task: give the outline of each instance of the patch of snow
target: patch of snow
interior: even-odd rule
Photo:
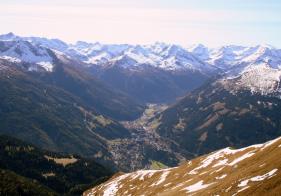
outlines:
[[[230,88],[230,89],[226,86],[227,89],[232,91],[233,90],[246,89],[250,91],[252,93],[259,93],[263,95],[267,95],[276,92],[280,92],[281,69],[278,67],[279,68],[272,67],[267,63],[256,63],[240,68],[236,68],[236,70],[229,70],[228,73],[225,78],[221,80],[221,83],[224,84],[228,82],[230,80],[235,80],[235,85]],[[280,66],[281,64],[281,57],[280,59]]]
[[[142,53],[138,54],[131,52],[126,52],[125,54],[132,58],[133,59],[140,64],[149,64],[153,65],[156,63],[154,62],[150,59],[150,58],[143,55]]]
[[[19,63],[22,61],[19,59],[14,57],[8,56],[3,55],[5,56],[0,56],[0,59],[3,59],[13,63]]]
[[[224,191],[227,192],[233,187],[231,186],[229,187]]]
[[[254,155],[255,153],[251,151],[252,152],[249,152],[245,154],[234,160],[230,163],[228,165],[232,166],[238,163],[239,162],[244,160],[245,159],[250,157]]]
[[[35,71],[40,69],[36,68],[35,64],[38,65],[47,71],[52,71],[53,67],[52,63],[53,59],[50,54],[50,50],[46,48],[37,45],[33,45],[33,44],[27,41],[22,40],[19,40],[15,41],[5,41],[1,43],[5,46],[5,51],[0,52],[0,58],[5,59],[9,61],[14,63],[18,63],[23,62],[31,64],[30,66],[35,66],[27,69]]]
[[[248,179],[246,180],[241,181],[238,185],[238,187],[242,187],[247,186],[247,185],[249,181]]]
[[[165,171],[165,173],[164,171],[160,177],[159,181],[158,181],[155,183],[150,186],[156,186],[164,182],[165,181],[167,176],[169,175],[170,171]]]
[[[171,185],[173,183],[168,183],[163,186],[165,187]]]
[[[273,177],[273,175],[279,170],[277,169],[273,169],[273,170],[261,176],[252,177],[250,180],[253,181],[261,181],[267,178],[269,178]]]
[[[281,138],[281,137],[278,138],[273,140],[265,143],[263,144],[257,144],[246,147],[245,148],[237,149],[226,148],[215,152],[206,157],[204,160],[202,160],[200,165],[189,172],[187,173],[191,175],[198,174],[199,170],[207,167],[213,164],[212,168],[213,167],[222,166],[232,166],[245,159],[250,157],[254,155],[256,151],[260,148],[261,150],[271,145],[277,141],[279,141]],[[223,158],[227,155],[235,154],[253,148],[255,149],[246,153],[234,160],[230,163],[228,163],[228,159]],[[222,168],[219,171],[218,169],[219,172]]]
[[[260,167],[262,167],[266,165],[265,163],[264,163],[259,166]]]
[[[44,68],[46,71],[51,72],[52,72],[54,65],[52,63],[48,62],[38,62],[37,64]]]
[[[205,184],[203,184],[203,180],[202,180],[198,182],[183,189],[184,190],[185,190],[189,193],[191,192],[195,192],[206,188],[212,185],[213,184],[215,183]]]
[[[245,186],[247,187],[244,187],[236,192],[236,193],[232,195],[234,196],[238,194],[238,193],[243,191],[249,188],[249,186]]]
[[[181,183],[171,188],[171,190],[176,189],[184,185],[186,183]]]
[[[89,57],[88,59],[84,61],[85,63],[90,64],[97,64],[103,62],[107,62],[111,57],[108,53],[104,52],[101,53],[101,54],[94,56]]]
[[[205,174],[209,172],[210,171],[206,171],[204,172],[203,172],[199,174],[200,176]]]
[[[130,174],[125,174],[123,175],[122,175],[118,177],[114,180],[105,185],[106,188],[105,188],[103,196],[115,196],[118,190],[118,185],[120,181],[128,177],[129,175]]]
[[[281,139],[280,137],[278,138],[277,138],[273,140],[266,142],[261,149],[262,150],[263,150],[268,147],[270,146]]]
[[[227,175],[228,174],[224,174],[221,176],[215,178],[218,179],[222,179],[226,177]]]
[[[278,170],[279,169],[274,169],[269,172],[261,176],[256,176],[249,179],[244,180],[239,183],[238,186],[238,187],[242,187],[247,186],[248,182],[252,181],[253,182],[262,181],[266,179],[268,179],[274,176],[274,175]]]
[[[217,173],[224,169],[224,166],[220,168],[211,172],[210,174]]]
[[[222,159],[224,160],[219,160],[217,163],[212,166],[213,168],[216,167],[226,165],[228,161],[228,159]]]
[[[200,166],[196,168],[189,172],[189,174],[197,174],[197,171],[201,169],[205,168],[213,163],[217,160],[220,161],[214,165],[217,165],[215,166],[225,164],[228,162],[224,160],[220,160],[218,160],[225,157],[225,155],[235,154],[236,153],[244,150],[248,148],[233,150],[232,149],[228,147],[228,148],[223,149],[215,152],[208,156],[202,161]]]
[[[159,170],[139,170],[141,171],[137,171],[130,175],[131,179],[131,180],[135,180],[135,179],[139,178],[139,180],[144,180],[144,177],[147,176],[150,178],[151,176],[157,172],[159,172]]]

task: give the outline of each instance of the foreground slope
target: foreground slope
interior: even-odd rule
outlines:
[[[226,148],[212,153],[208,155],[202,156],[188,162],[178,167],[161,170],[143,170],[127,174],[117,175],[105,183],[85,192],[84,195],[168,195],[256,195],[278,195],[281,190],[281,164],[280,160],[281,150],[281,138],[276,139],[262,144],[255,145],[240,149]]]
[[[64,153],[56,153],[40,149],[34,146],[13,138],[6,136],[0,136],[0,174],[1,178],[0,185],[0,195],[5,195],[6,193],[9,195],[52,195],[61,194],[78,195],[90,186],[98,184],[111,176],[112,172],[106,168],[97,163],[92,159],[83,158],[79,156]]]

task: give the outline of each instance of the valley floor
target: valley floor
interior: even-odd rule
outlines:
[[[153,168],[156,163],[162,167],[166,167],[161,161],[162,158],[164,162],[169,162],[173,165],[177,165],[178,163],[186,160],[183,156],[178,153],[175,153],[171,148],[172,143],[168,140],[161,137],[155,132],[155,128],[157,127],[159,122],[156,120],[152,120],[155,116],[165,110],[168,106],[163,104],[159,105],[155,104],[148,104],[146,109],[141,117],[133,121],[123,121],[122,124],[128,129],[132,132],[132,138],[121,139],[111,140],[109,144],[111,153],[116,164],[124,171],[128,171],[128,167],[132,171],[144,168],[149,169]],[[165,155],[167,160],[164,160],[160,155]],[[124,160],[124,156],[130,157],[125,159]],[[171,161],[168,157],[172,157]]]

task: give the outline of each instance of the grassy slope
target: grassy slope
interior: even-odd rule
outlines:
[[[252,146],[238,150],[231,150],[231,148],[224,149],[204,156],[199,157],[178,167],[168,169],[164,170],[140,171],[128,174],[116,176],[107,182],[92,189],[85,192],[84,195],[88,195],[90,192],[98,195],[103,193],[115,183],[117,184],[117,195],[139,195],[143,194],[148,195],[161,195],[165,196],[174,195],[185,195],[189,194],[198,195],[231,195],[235,194],[240,195],[279,195],[281,190],[281,164],[280,160],[281,150],[281,137],[274,141],[261,145]],[[199,189],[190,192],[191,187]],[[274,170],[277,170],[270,175],[265,175]],[[252,177],[265,176],[264,179]],[[246,179],[248,183],[241,186]],[[249,180],[253,178],[258,180]],[[198,185],[201,181],[202,185]]]

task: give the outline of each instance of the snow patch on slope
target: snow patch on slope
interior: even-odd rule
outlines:
[[[19,41],[1,41],[1,45],[3,49],[1,50],[0,54],[0,58],[3,59],[7,60],[14,63],[20,63],[22,62],[31,64],[28,69],[29,70],[35,71],[39,69],[39,67],[47,71],[52,71],[53,67],[53,59],[50,55],[48,49],[38,46],[36,46],[31,43],[27,41],[17,40]]]
[[[252,178],[241,181],[238,185],[238,187],[242,187],[247,186],[250,181],[255,182],[262,181],[266,179],[268,179],[274,176],[274,175],[278,170],[279,169],[274,169],[269,172],[263,175],[259,176],[252,177]]]
[[[188,191],[186,192],[188,193],[198,191],[206,188],[212,185],[213,184],[215,183],[205,184],[203,184],[203,180],[202,180],[198,182],[185,188],[184,190]]]
[[[264,63],[260,63],[260,64],[251,65],[239,71],[238,70],[238,74],[234,74],[230,72],[231,73],[219,81],[224,87],[230,91],[234,92],[238,90],[248,90],[252,93],[259,93],[262,95],[266,95],[274,93],[276,93],[280,94],[281,92],[280,79],[281,81],[281,69],[273,68],[268,65]]]
[[[106,185],[106,189],[105,187],[104,194],[102,195],[107,196],[115,196],[118,190],[118,188],[120,181],[128,177],[129,174],[126,174],[118,177],[113,181],[107,184]]]

